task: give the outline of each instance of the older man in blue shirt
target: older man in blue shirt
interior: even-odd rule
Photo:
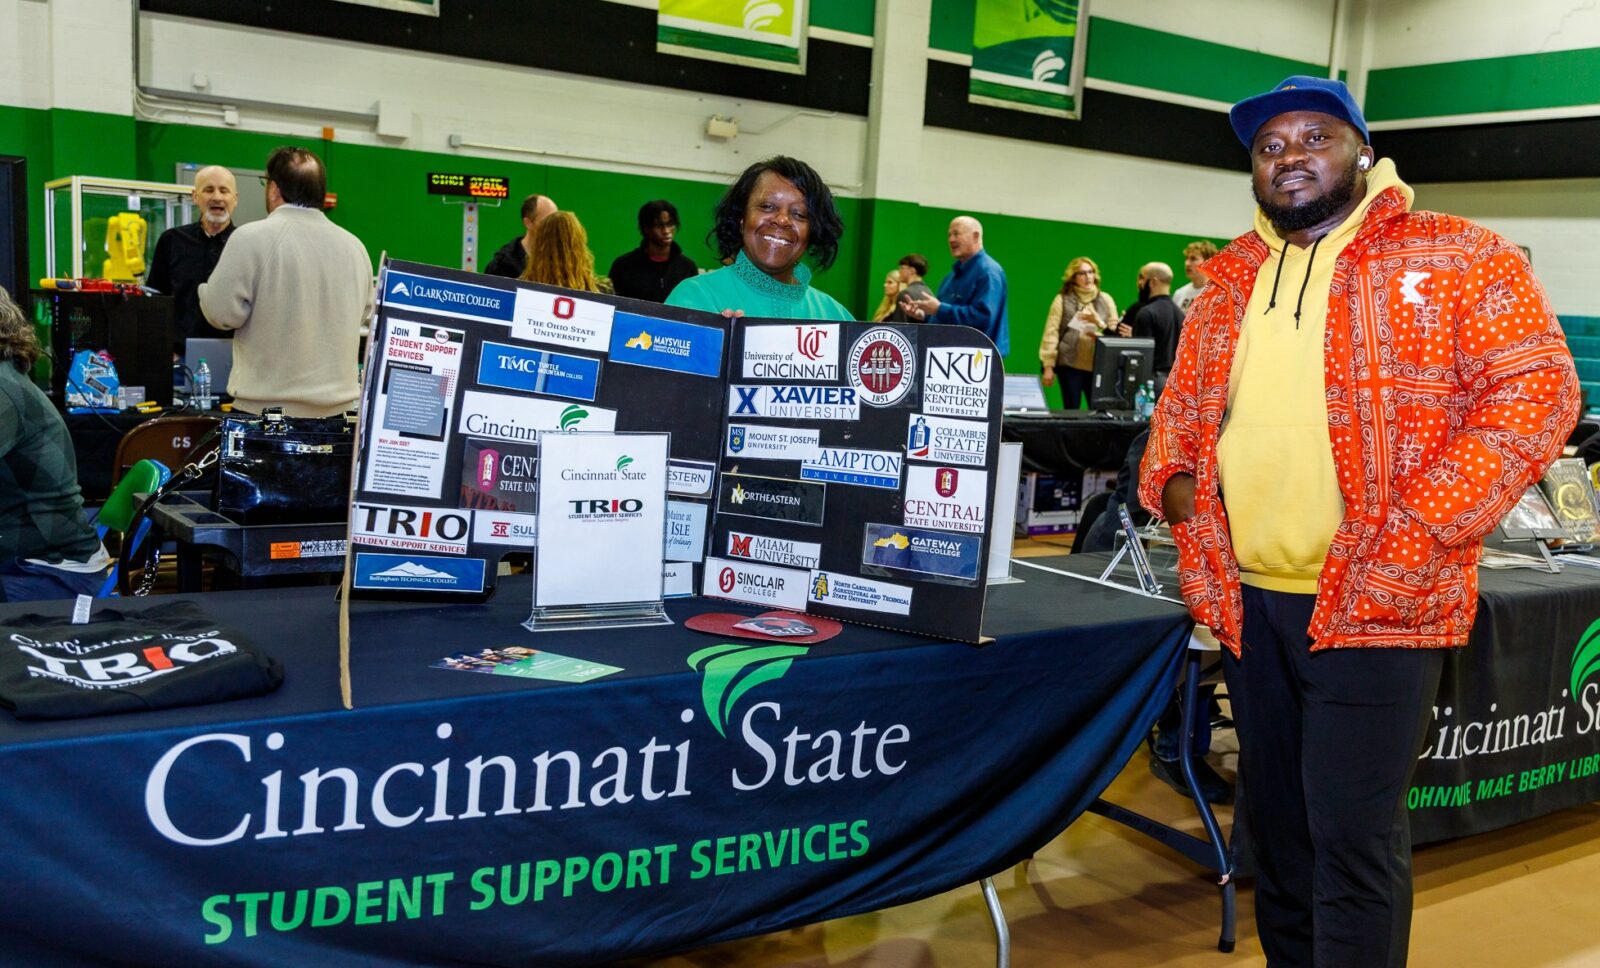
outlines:
[[[1010,352],[1007,310],[1007,281],[1002,267],[983,250],[982,227],[978,220],[969,216],[958,216],[949,224],[948,241],[951,254],[957,260],[953,269],[942,281],[936,294],[919,298],[903,297],[907,315],[918,320],[971,326],[985,333],[1003,356]]]

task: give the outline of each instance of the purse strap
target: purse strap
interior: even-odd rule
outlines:
[[[161,546],[164,540],[164,531],[149,518],[149,510],[179,487],[198,478],[219,459],[221,447],[219,443],[196,460],[191,460],[139,505],[129,524],[118,552],[118,582],[120,592],[138,597],[148,596],[154,587],[162,555]],[[128,576],[135,566],[142,568],[139,584],[133,587]],[[218,434],[215,430],[189,453],[197,452]],[[135,541],[146,524],[148,528],[135,550]]]

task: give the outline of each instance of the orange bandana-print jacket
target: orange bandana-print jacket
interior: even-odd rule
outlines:
[[[1352,242],[1339,255],[1330,292],[1324,355],[1330,444],[1346,511],[1322,567],[1310,630],[1314,650],[1350,647],[1452,647],[1466,644],[1476,611],[1480,542],[1560,452],[1577,420],[1582,398],[1574,364],[1557,321],[1519,248],[1462,217],[1409,210],[1398,188],[1378,195]],[[1227,405],[1230,371],[1249,297],[1269,249],[1253,231],[1237,239],[1203,267],[1211,282],[1190,306],[1174,367],[1154,415],[1141,473],[1140,501],[1159,516],[1163,486],[1177,472],[1196,478],[1196,515],[1171,529],[1179,552],[1179,589],[1197,622],[1207,625],[1237,657],[1243,619],[1240,581],[1218,477],[1217,445]]]

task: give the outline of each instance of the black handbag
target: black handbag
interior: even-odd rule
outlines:
[[[342,522],[347,520],[355,421],[353,414],[319,418],[286,417],[279,408],[269,408],[258,416],[237,414],[225,417],[220,428],[215,508],[221,514],[244,525]]]

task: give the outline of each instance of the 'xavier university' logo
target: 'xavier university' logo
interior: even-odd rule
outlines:
[[[763,683],[777,680],[786,674],[794,659],[809,653],[808,647],[791,645],[745,645],[725,643],[698,650],[689,656],[687,662],[692,669],[702,674],[702,705],[719,735],[726,736],[726,727],[735,704],[751,689]]]

